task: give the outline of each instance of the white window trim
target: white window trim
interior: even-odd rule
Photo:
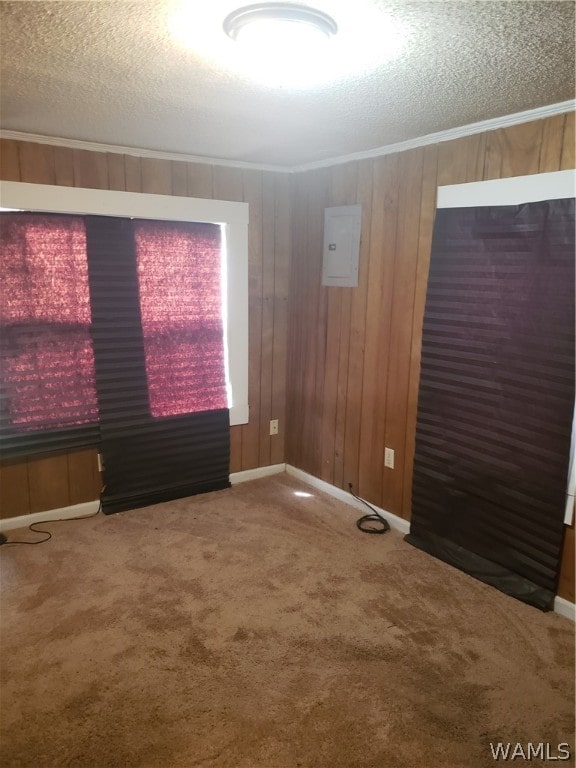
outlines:
[[[571,170],[560,171],[453,185],[442,186],[438,187],[438,195],[437,208],[455,208],[516,205],[547,200],[571,198],[576,196],[576,170]]]
[[[144,218],[148,219],[214,223],[224,226],[227,250],[226,291],[227,298],[226,307],[227,326],[226,333],[227,363],[231,388],[230,425],[247,424],[249,418],[248,397],[248,231],[249,207],[247,203],[130,192],[102,190],[13,182],[0,182],[0,203],[2,208],[9,209],[107,216]]]

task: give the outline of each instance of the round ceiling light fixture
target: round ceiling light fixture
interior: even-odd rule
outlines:
[[[324,12],[304,5],[271,2],[244,6],[234,11],[226,17],[223,24],[224,30],[231,39],[238,42],[259,45],[265,42],[268,46],[320,42],[328,40],[337,33],[338,27],[334,19]]]
[[[373,0],[330,0],[330,14],[301,3],[316,2],[327,8],[327,0],[301,0],[297,2],[265,2],[246,5],[232,11],[234,0],[211,0],[205,3],[194,0],[171,0],[175,7],[169,18],[169,30],[181,45],[215,67],[216,72],[227,72],[267,87],[294,90],[320,88],[335,82],[367,73],[396,58],[401,52],[409,37],[409,27],[394,15],[383,9]]]

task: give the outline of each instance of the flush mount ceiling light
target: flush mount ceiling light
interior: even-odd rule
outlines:
[[[316,9],[301,5],[271,2],[242,7],[234,11],[225,18],[223,25],[224,31],[240,48],[239,53],[245,66],[249,66],[256,77],[262,72],[271,84],[282,86],[297,86],[313,76],[316,69],[326,55],[326,49],[338,29],[336,22],[328,15]]]
[[[168,21],[174,37],[197,55],[213,63],[216,71],[225,71],[271,88],[307,90],[369,72],[398,56],[407,40],[407,27],[389,12],[378,7],[373,0],[329,0],[310,0],[330,9],[330,14],[307,5],[273,2],[247,5],[231,11],[234,0],[212,0],[208,3],[200,3],[196,0],[171,0],[176,6]]]
[[[301,5],[271,2],[246,6],[238,9],[229,14],[224,21],[223,27],[227,35],[235,41],[249,42],[261,36],[270,37],[280,37],[282,42],[287,35],[294,43],[303,38],[305,42],[312,41],[324,41],[336,34],[338,27],[335,21],[328,15],[316,9]]]

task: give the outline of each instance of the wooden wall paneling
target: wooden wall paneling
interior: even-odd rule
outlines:
[[[28,477],[30,496],[30,512],[39,512],[69,506],[70,502],[68,467],[68,457],[65,453],[44,457],[28,459]]]
[[[262,255],[261,274],[262,296],[261,361],[260,386],[260,411],[259,466],[265,466],[271,463],[270,419],[279,417],[272,413],[273,355],[274,339],[274,304],[275,236],[275,187],[273,174],[264,172],[262,191]],[[279,423],[279,429],[285,430],[287,425]]]
[[[20,181],[20,163],[18,142],[13,140],[0,139],[0,157],[1,179],[8,181]]]
[[[69,504],[78,504],[95,500],[99,498],[101,490],[99,480],[99,474],[97,468],[97,451],[91,448],[84,450],[71,452],[67,454],[68,470]]]
[[[28,483],[28,468],[26,459],[6,460],[0,463],[0,519],[28,514],[30,510],[30,497]]]
[[[307,186],[298,202],[304,205],[305,226],[300,232],[300,248],[295,253],[300,281],[297,293],[292,294],[301,318],[304,355],[299,362],[299,370],[304,396],[298,398],[292,418],[291,429],[294,421],[299,425],[299,441],[296,448],[302,466],[311,473],[318,474],[321,449],[324,388],[324,369],[326,352],[325,321],[329,289],[321,286],[322,253],[324,210],[327,205],[327,190],[330,171],[322,169],[305,175]]]
[[[287,420],[289,425],[287,436],[287,461],[300,467],[310,469],[308,462],[308,452],[305,445],[304,428],[306,420],[301,416],[304,412],[310,418],[310,371],[308,358],[310,341],[315,331],[310,320],[312,297],[310,293],[311,279],[309,275],[311,268],[310,260],[316,256],[308,253],[308,231],[311,224],[309,207],[315,191],[319,188],[318,181],[320,175],[316,172],[297,174],[294,180],[293,201],[293,214],[296,218],[292,223],[292,258],[290,284],[290,352],[287,379]]]
[[[565,115],[557,115],[543,121],[542,130],[542,138],[540,150],[539,166],[538,170],[540,173],[545,172],[551,172],[560,170],[565,120]]]
[[[575,142],[575,122],[576,112],[570,112],[565,117],[561,164],[561,170],[568,170],[576,168],[575,149],[576,149]]]
[[[60,186],[75,187],[74,161],[74,154],[71,148],[54,146],[54,153],[55,175],[55,183]]]
[[[309,184],[309,174],[299,174],[294,181],[292,200],[293,229],[292,234],[292,259],[290,267],[290,292],[288,341],[287,390],[287,420],[289,427],[286,437],[286,461],[302,468],[302,440],[303,420],[301,416],[302,408],[305,344],[304,305],[302,298],[305,288],[305,266],[307,262],[306,238],[307,220],[307,191]]]
[[[469,139],[474,137],[465,137],[454,141],[446,142],[437,145],[437,151],[438,157],[437,166],[437,185],[440,186],[463,183],[468,180],[468,167],[470,160],[469,150],[470,146]]]
[[[92,487],[94,494],[94,498],[100,498],[103,488],[103,477],[98,465],[98,450],[94,448],[94,460],[92,464]]]
[[[504,178],[538,173],[544,121],[540,120],[533,122],[509,127],[502,130],[502,177]]]
[[[466,145],[468,153],[465,182],[469,182],[483,180],[486,149],[486,133],[471,136],[466,138]]]
[[[420,372],[423,321],[424,315],[436,203],[438,164],[438,148],[434,146],[425,147],[422,178],[422,188],[415,291],[414,300],[412,337],[411,342],[406,427],[406,441],[403,486],[402,516],[410,519],[411,511],[412,485]],[[478,166],[467,165],[466,174],[478,172]],[[479,168],[482,173],[483,158]]]
[[[213,195],[215,199],[227,200],[243,202],[243,175],[244,171],[238,168],[216,165],[212,166],[213,186]]]
[[[397,419],[402,408],[391,394],[392,387],[406,402],[403,514],[407,514],[408,504],[414,383],[418,364],[419,287],[422,282],[422,243],[419,235],[417,263],[414,280],[414,309],[409,324],[413,332],[402,364],[409,366],[408,392],[398,393],[397,374],[398,331],[410,313],[400,316],[397,297],[394,305],[393,332],[390,340],[390,305],[385,292],[408,278],[403,258],[406,236],[405,200],[411,183],[404,170],[402,180],[389,181],[394,163],[403,162],[403,155],[374,159],[374,194],[371,219],[365,330],[363,337],[353,290],[320,288],[321,238],[324,205],[355,202],[356,196],[335,196],[347,172],[356,164],[298,175],[293,181],[283,176],[274,181],[277,190],[281,178],[294,185],[293,228],[288,218],[284,225],[291,235],[294,260],[289,278],[294,299],[286,309],[290,327],[288,354],[290,371],[288,384],[281,372],[287,358],[282,350],[281,307],[285,305],[278,276],[279,243],[288,242],[283,251],[289,256],[290,238],[280,235],[278,218],[279,200],[275,204],[272,364],[257,384],[259,403],[268,402],[271,393],[270,413],[277,413],[277,402],[284,402],[289,409],[285,420],[286,434],[270,442],[270,461],[283,461],[282,447],[286,448],[288,460],[334,483],[335,459],[340,485],[354,464],[356,386],[355,337],[363,338],[364,350],[358,464],[359,484],[362,494],[386,507],[374,463],[383,461],[383,439],[379,443],[379,430],[390,436],[389,418]],[[202,164],[143,160],[137,156],[94,153],[78,156],[77,151],[23,142],[2,142],[2,177],[31,182],[102,186],[105,180],[111,188],[121,188],[123,176],[126,190],[184,194],[184,167],[187,195],[242,200],[242,173],[236,169]],[[437,147],[442,157],[437,175],[447,183],[552,170],[558,165],[559,142],[562,137],[560,168],[574,166],[574,113],[527,125],[476,135]],[[242,429],[232,428],[232,472],[242,467]],[[429,150],[425,150],[425,164],[420,211],[421,232],[425,230],[427,162]],[[390,262],[396,224],[400,234],[396,264]],[[257,449],[259,462],[268,452],[268,434],[261,452],[259,427]],[[379,178],[379,169],[386,169],[387,179]],[[373,361],[387,368],[374,371]],[[252,450],[248,431],[246,449]],[[398,223],[394,214],[400,202]],[[390,484],[390,471],[386,471],[386,483]]]
[[[317,397],[317,373],[320,366],[316,354],[323,355],[323,350],[317,341],[322,332],[319,322],[319,304],[321,292],[320,280],[323,216],[325,201],[327,172],[323,169],[306,175],[307,182],[300,201],[303,219],[299,226],[300,234],[296,262],[298,280],[294,304],[298,314],[299,336],[301,343],[301,353],[296,369],[299,387],[297,400],[291,418],[291,431],[298,423],[295,450],[299,466],[315,474],[315,446],[319,441],[319,423],[321,419]]]
[[[366,326],[366,313],[370,250],[370,221],[372,209],[373,177],[373,160],[366,160],[358,163],[357,190],[356,198],[362,209],[361,238],[359,261],[358,287],[351,290],[352,296],[350,331],[350,343],[348,367],[347,401],[346,405],[343,477],[344,488],[348,490],[348,484],[352,483],[354,492],[358,494],[362,404]]]
[[[374,160],[370,242],[370,255],[368,288],[366,302],[366,328],[361,425],[361,438],[359,462],[359,489],[362,496],[378,506],[383,504],[383,461],[385,437],[389,350],[397,219],[397,192],[399,184],[399,155],[391,155]]]
[[[390,346],[386,411],[386,428],[385,445],[395,451],[395,469],[384,468],[384,507],[397,515],[402,515],[404,469],[405,465],[406,429],[411,345],[419,237],[419,223],[424,150],[420,148],[402,154],[400,161],[400,173],[401,185],[399,190],[398,217]]]
[[[485,179],[501,178],[538,173],[542,140],[543,120],[512,126],[487,133],[487,147],[484,174]]]
[[[300,448],[303,455],[305,469],[316,475],[315,444],[319,437],[319,429],[322,423],[321,406],[316,397],[321,385],[318,381],[318,371],[322,366],[322,362],[316,357],[319,352],[322,356],[325,352],[318,342],[324,331],[319,324],[319,302],[325,290],[320,285],[322,242],[323,210],[329,203],[326,197],[327,181],[330,171],[324,169],[311,173],[306,210],[307,219],[306,230],[306,261],[301,265],[305,278],[305,283],[299,298],[302,303],[302,310],[305,323],[304,330],[305,355],[303,363],[304,398],[301,403],[301,417],[304,421],[302,432],[302,444]]]
[[[576,602],[575,577],[575,549],[576,545],[574,523],[571,527],[566,527],[563,548],[560,573],[558,587],[558,595],[563,598],[573,603]]]
[[[171,175],[172,179],[171,194],[175,196],[185,197],[188,196],[188,172],[187,163],[178,161],[173,161],[171,164]]]
[[[237,168],[231,168],[223,166],[213,166],[213,194],[215,199],[243,202],[243,186],[242,171]],[[242,467],[242,434],[243,426],[237,425],[230,428],[230,441],[231,445],[230,472],[232,473],[241,471]],[[249,227],[249,234],[254,225],[251,220]],[[252,296],[249,296],[249,301],[252,301]]]
[[[213,167],[207,164],[191,163],[187,163],[188,191],[188,196],[204,199],[210,199],[214,196],[213,179]]]
[[[288,291],[291,298],[287,306],[287,334],[286,365],[286,400],[285,404],[287,429],[285,433],[285,462],[295,463],[295,452],[296,436],[299,424],[296,418],[294,403],[298,390],[297,382],[298,370],[296,362],[302,348],[298,333],[299,327],[296,309],[296,298],[299,294],[299,246],[302,221],[299,215],[300,210],[298,200],[304,174],[299,174],[291,179],[290,190],[290,210],[291,228],[290,251],[291,256],[288,272]]]
[[[105,153],[82,150],[73,149],[74,174],[75,186],[80,187],[102,189],[108,189],[108,165],[107,156]]]
[[[172,195],[172,161],[148,157],[141,158],[142,180],[142,192],[153,194]]]
[[[339,487],[344,487],[344,453],[347,397],[348,391],[348,374],[350,343],[350,329],[352,306],[352,292],[357,289],[347,288],[328,288],[329,291],[336,290],[341,294],[340,313],[338,333],[339,337],[336,403],[334,453],[334,484]],[[356,204],[357,200],[358,178],[358,163],[354,162],[332,168],[332,174],[330,194],[330,206]]]
[[[249,423],[242,426],[241,465],[243,470],[259,466],[260,447],[259,442],[261,428],[260,417],[262,345],[263,323],[262,319],[263,309],[262,291],[263,269],[263,185],[262,172],[245,170],[242,174],[243,178],[243,198],[249,205],[250,224],[248,241],[249,257],[249,319],[249,358],[250,362],[248,388],[249,410]]]
[[[130,155],[124,155],[125,177],[126,191],[133,192],[139,192],[143,191],[142,186],[142,172],[141,159],[142,158]]]
[[[54,154],[54,147],[46,145],[24,142],[19,142],[19,150],[21,181],[27,183],[55,184],[56,180]]]
[[[336,289],[342,292],[340,311],[338,358],[337,380],[336,416],[335,424],[334,463],[334,483],[337,487],[344,488],[344,456],[346,417],[348,389],[348,369],[350,345],[351,293],[349,289]]]
[[[317,329],[322,335],[322,358],[316,361],[318,367],[322,366],[322,370],[317,373],[318,385],[322,389],[318,405],[319,419],[315,429],[319,430],[320,446],[320,453],[315,463],[319,477],[330,483],[334,483],[334,472],[336,420],[338,385],[338,372],[340,341],[340,318],[343,292],[341,288],[320,286],[319,291],[323,298],[323,327]],[[333,206],[335,197],[332,188],[335,182],[325,174],[323,182],[325,196],[329,194],[329,199],[325,199],[325,207]],[[318,256],[319,268],[321,277],[323,241]],[[324,214],[322,210],[322,226]]]
[[[338,392],[338,367],[340,344],[340,320],[343,289],[334,287],[330,287],[322,289],[326,296],[324,360],[324,371],[321,380],[323,384],[323,392],[321,406],[320,464],[319,469],[319,477],[329,483],[334,483],[334,463],[335,455],[334,442],[336,430],[336,416]]]
[[[437,154],[437,186],[460,184],[483,179],[486,147],[486,134],[479,134],[436,145],[435,150]]]
[[[486,134],[486,141],[483,180],[487,180],[501,177],[501,168],[502,164],[500,140],[500,130],[491,131]]]
[[[278,418],[280,426],[279,433],[271,438],[270,463],[274,465],[285,461],[286,434],[290,426],[287,422],[287,386],[286,381],[287,367],[288,317],[289,276],[291,245],[291,177],[287,174],[277,174],[275,178],[274,243],[274,302],[272,372],[272,408],[273,418]]]
[[[126,179],[125,156],[117,153],[107,153],[106,157],[108,170],[108,185],[110,190],[121,191],[126,191]]]
[[[319,472],[322,448],[323,410],[325,392],[326,338],[327,319],[329,295],[334,289],[322,286],[322,273],[324,226],[324,212],[329,203],[328,194],[330,173],[329,169],[321,169],[315,174],[316,182],[311,219],[307,231],[307,244],[309,256],[309,285],[308,304],[312,311],[309,316],[310,324],[308,333],[310,338],[309,355],[305,364],[313,375],[313,387],[310,393],[309,425],[311,429],[310,439],[307,445],[309,454],[309,465],[315,476]]]

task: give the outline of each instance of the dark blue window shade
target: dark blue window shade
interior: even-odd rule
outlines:
[[[424,323],[413,486],[411,531],[406,540],[494,586],[542,609],[550,609],[556,590],[564,531],[563,521],[574,401],[574,199],[513,206],[438,210],[435,224]]]
[[[152,413],[146,368],[146,356],[141,314],[133,220],[90,216],[86,220],[89,270],[101,442],[105,465],[104,475],[103,512],[110,513],[195,494],[229,487],[229,412],[226,408],[157,418]]]

